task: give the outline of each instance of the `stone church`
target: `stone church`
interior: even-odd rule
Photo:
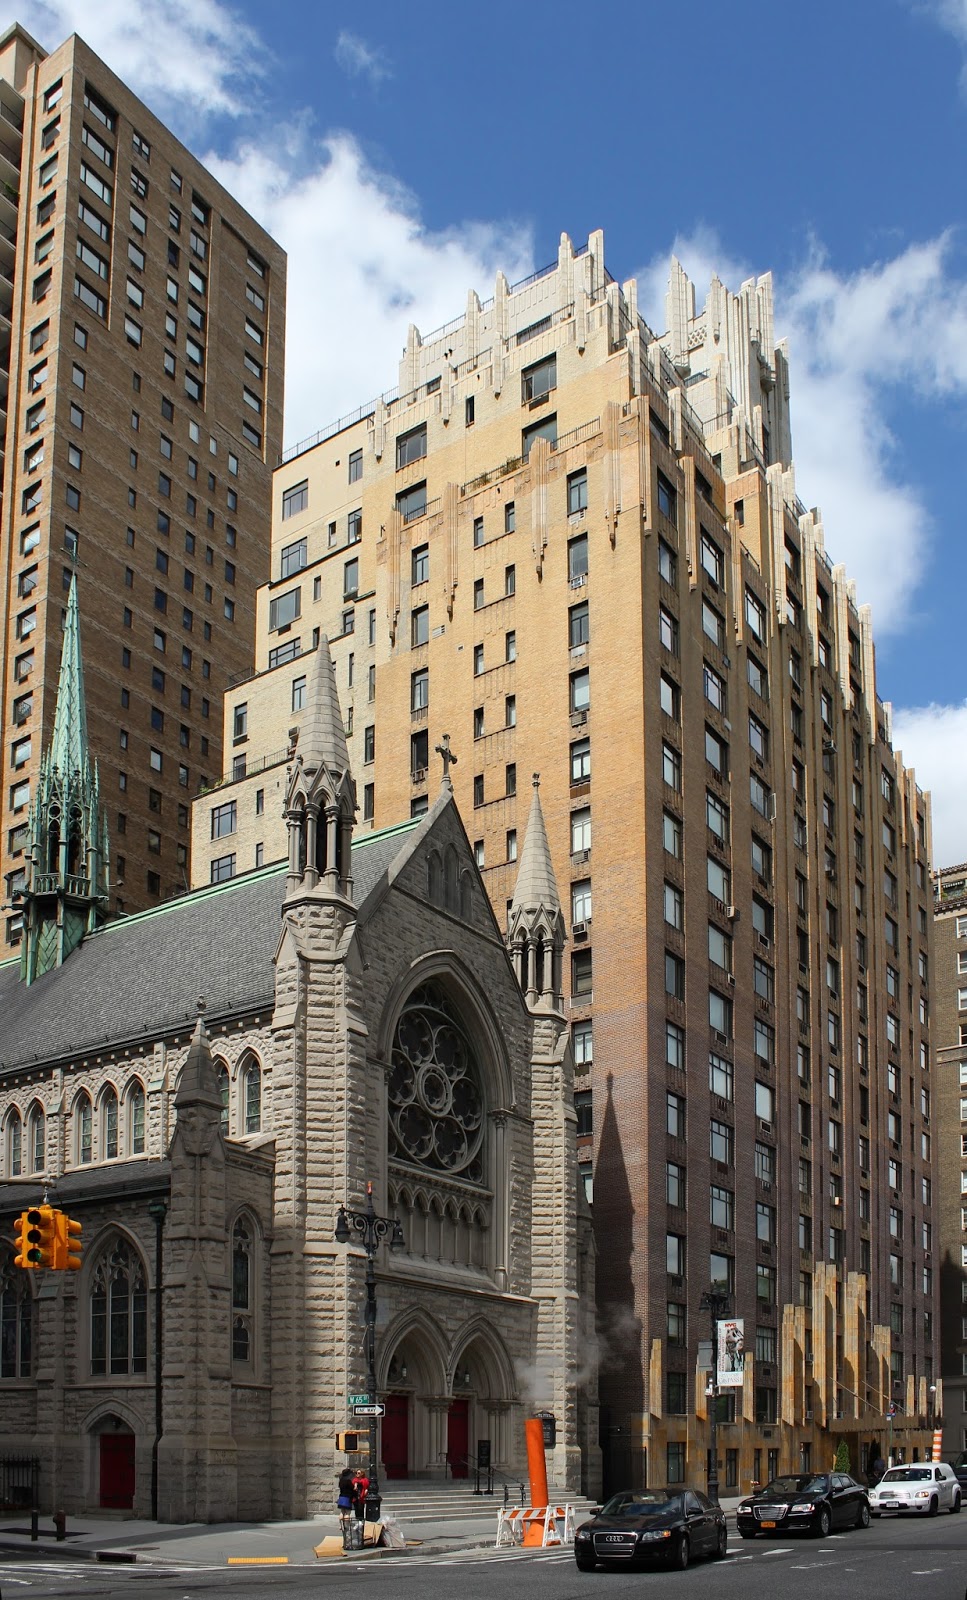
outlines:
[[[39,1462],[41,1505],[81,1512],[107,1506],[172,1522],[302,1516],[333,1506],[337,1431],[351,1426],[347,1396],[367,1388],[363,1339],[365,1254],[333,1236],[340,1206],[361,1209],[371,1182],[377,1211],[402,1223],[403,1250],[377,1255],[377,1367],[385,1477],[463,1475],[484,1439],[498,1468],[519,1477],[524,1461],[523,1419],[537,1408],[553,1412],[558,1426],[548,1474],[555,1486],[594,1493],[599,1485],[591,1233],[576,1171],[572,1068],[559,982],[564,929],[536,785],[507,939],[496,924],[445,774],[429,814],[353,841],[354,789],[327,641],[317,649],[285,800],[289,859],[117,921],[106,921],[109,852],[87,740],[75,585],[69,597],[55,730],[32,805],[21,959],[0,965],[0,1212],[8,1241],[18,1212],[44,1195],[82,1223],[83,1267],[74,1273],[18,1270],[10,1244],[0,1256],[0,1451]]]

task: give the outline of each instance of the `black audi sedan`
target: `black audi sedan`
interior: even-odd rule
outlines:
[[[754,1538],[757,1534],[806,1532],[825,1538],[833,1529],[869,1527],[870,1508],[866,1489],[850,1476],[841,1473],[781,1475],[739,1503],[736,1514],[738,1532],[745,1539]]]
[[[694,1556],[725,1557],[727,1546],[727,1532],[724,1513],[701,1492],[691,1489],[648,1489],[637,1492],[623,1491],[611,1497],[596,1516],[576,1529],[574,1548],[576,1564],[581,1571],[591,1571],[598,1565],[633,1566],[652,1559],[683,1570]]]

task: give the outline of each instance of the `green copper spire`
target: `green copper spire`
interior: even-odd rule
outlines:
[[[72,576],[67,605],[53,734],[48,754],[51,765],[63,773],[81,773],[90,770],[86,711],[77,596],[76,570]]]
[[[100,811],[98,770],[91,761],[88,740],[77,594],[76,571],[69,590],[53,734],[42,759],[31,810],[21,958],[21,973],[27,984],[62,963],[102,918],[108,895],[108,841],[106,817]]]

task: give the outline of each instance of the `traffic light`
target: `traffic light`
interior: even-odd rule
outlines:
[[[82,1225],[60,1210],[54,1210],[53,1215],[55,1239],[53,1259],[51,1263],[56,1270],[80,1269],[82,1244],[79,1237],[82,1231]]]
[[[28,1226],[28,1213],[23,1211],[16,1221],[15,1242],[16,1250],[15,1265],[25,1269],[34,1265],[28,1258],[29,1245],[27,1240]]]
[[[55,1265],[55,1210],[46,1204],[27,1210],[18,1220],[18,1254],[16,1258],[17,1265],[28,1268],[51,1267]]]
[[[357,1452],[360,1448],[358,1431],[345,1431],[337,1433],[335,1438],[336,1448],[347,1453]]]

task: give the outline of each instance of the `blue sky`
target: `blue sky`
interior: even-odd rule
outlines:
[[[553,259],[562,230],[579,242],[602,226],[612,273],[639,277],[643,307],[658,332],[663,326],[662,285],[673,248],[703,291],[713,269],[733,288],[749,274],[774,271],[778,335],[789,337],[798,494],[823,510],[828,551],[856,577],[859,599],[873,604],[880,692],[896,709],[896,743],[933,795],[937,862],[967,858],[967,686],[956,594],[967,592],[967,550],[961,512],[967,414],[967,0],[814,0],[809,8],[740,0],[672,7],[649,0],[600,12],[568,0],[476,7],[415,0],[408,6],[206,0],[25,0],[19,8],[0,0],[0,19],[19,19],[49,45],[78,30],[272,230],[290,252],[287,438],[291,443],[393,384],[408,322],[428,331],[461,311],[470,285],[487,294],[498,265],[513,279]]]

